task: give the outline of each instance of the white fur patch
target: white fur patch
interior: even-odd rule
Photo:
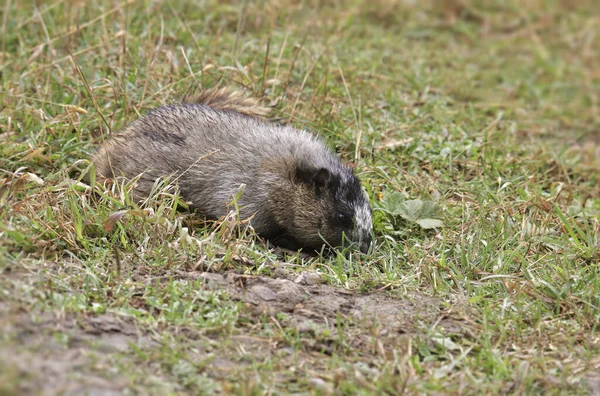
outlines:
[[[358,238],[360,240],[368,239],[368,235],[371,233],[372,225],[372,218],[371,211],[367,200],[363,205],[355,207],[355,215],[356,217],[355,222],[357,230]]]

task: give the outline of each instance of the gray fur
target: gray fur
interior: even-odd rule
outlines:
[[[294,248],[304,247],[317,249],[325,242],[335,246],[341,245],[342,231],[364,251],[368,250],[371,240],[371,208],[361,188],[351,170],[317,137],[306,131],[279,125],[233,111],[210,107],[200,103],[185,103],[157,108],[128,126],[122,132],[106,142],[93,157],[100,178],[123,176],[129,179],[140,176],[134,191],[139,199],[149,194],[156,179],[172,175],[176,178],[182,197],[207,218],[216,219],[226,214],[227,207],[242,184],[247,185],[239,202],[241,218],[251,218],[251,224],[258,234],[273,240],[277,244]],[[340,204],[352,209],[353,227],[347,228],[332,221],[332,211],[338,210]],[[310,181],[319,169],[326,169],[326,184],[321,188]],[[309,183],[302,179],[304,170],[308,171]],[[338,180],[337,186],[332,180]]]

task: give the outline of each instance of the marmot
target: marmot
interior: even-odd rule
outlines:
[[[201,92],[195,99],[154,109],[105,142],[92,157],[100,180],[120,176],[130,179],[139,176],[134,192],[137,198],[148,196],[157,178],[172,176],[179,187],[181,197],[208,219],[217,219],[227,213],[227,208],[242,184],[246,185],[239,202],[240,218],[250,218],[250,224],[259,235],[282,247],[295,250],[304,248],[318,251],[325,244],[341,247],[344,243],[357,245],[366,254],[371,244],[372,220],[370,203],[356,176],[318,137],[306,131],[268,121],[265,117],[269,110],[259,105],[257,100],[226,89],[209,89]]]

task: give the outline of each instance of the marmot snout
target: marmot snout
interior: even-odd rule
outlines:
[[[370,204],[353,172],[317,137],[305,131],[272,123],[262,119],[268,111],[256,101],[222,89],[204,90],[193,102],[160,107],[132,123],[121,132],[105,142],[94,155],[93,160],[100,178],[123,176],[129,179],[140,176],[135,189],[136,196],[142,198],[150,193],[156,179],[171,176],[176,178],[182,198],[208,219],[217,219],[227,213],[227,207],[243,183],[246,187],[238,203],[241,218],[251,218],[251,224],[258,234],[277,245],[292,249],[305,248],[319,250],[323,245],[342,246],[344,241],[356,244],[363,252],[367,252],[371,244],[372,221]]]

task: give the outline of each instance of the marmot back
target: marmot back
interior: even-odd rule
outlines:
[[[251,218],[251,224],[258,234],[281,246],[293,249],[307,248],[317,250],[325,243],[340,247],[344,241],[358,244],[362,251],[367,251],[371,243],[371,208],[358,180],[347,166],[317,137],[306,131],[271,123],[263,119],[269,112],[256,101],[226,90],[211,89],[202,92],[192,101],[157,108],[132,123],[121,132],[105,142],[92,158],[100,178],[123,176],[128,179],[140,176],[134,189],[137,198],[148,196],[157,178],[175,177],[182,197],[208,219],[217,219],[227,213],[227,207],[243,183],[246,187],[239,202],[241,218]]]

